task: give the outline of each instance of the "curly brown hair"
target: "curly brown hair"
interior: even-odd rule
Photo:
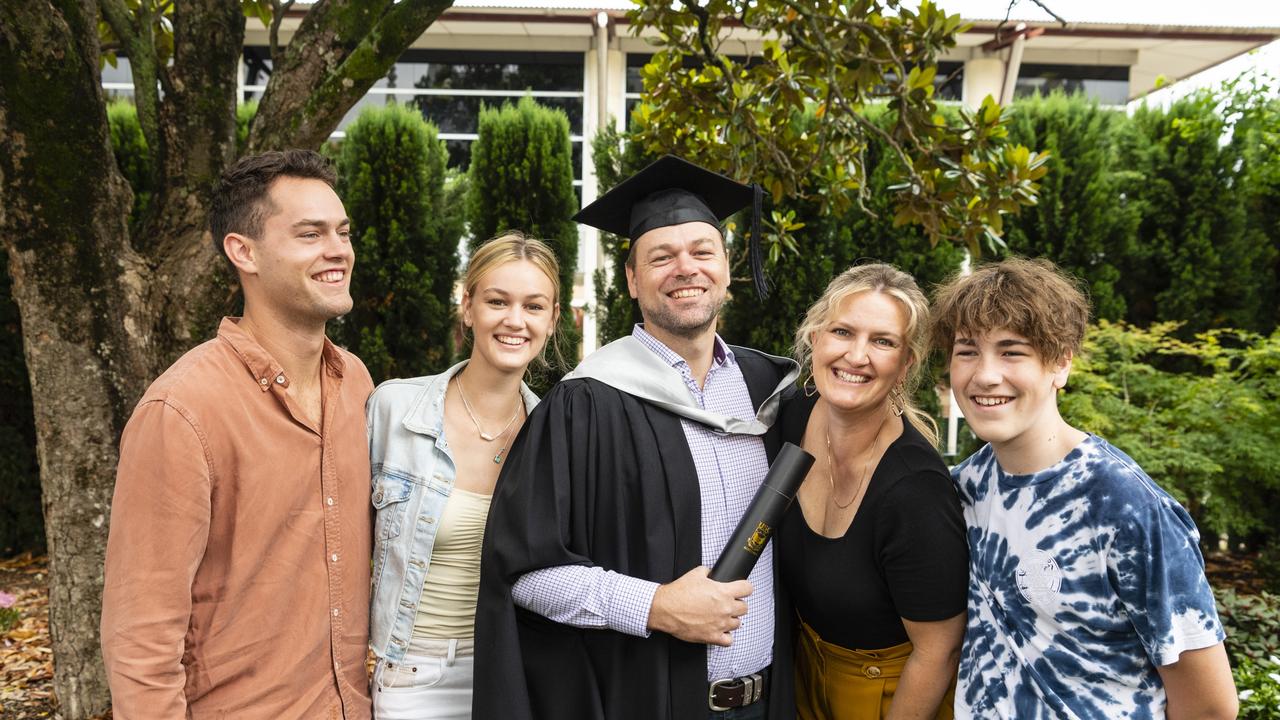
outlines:
[[[1008,330],[1025,337],[1045,364],[1079,353],[1090,317],[1090,303],[1078,281],[1047,260],[1012,257],[1001,261],[982,265],[968,275],[957,274],[937,289],[934,300],[930,335],[931,345],[948,356],[958,334],[978,335],[994,330]]]
[[[870,263],[851,267],[832,279],[823,294],[809,309],[796,331],[792,352],[804,375],[812,375],[813,335],[828,325],[836,311],[846,299],[862,292],[880,292],[896,300],[907,312],[908,321],[904,333],[907,343],[906,362],[910,363],[901,398],[906,419],[933,445],[937,444],[937,426],[933,418],[915,405],[913,397],[922,375],[925,357],[928,349],[927,334],[930,312],[928,301],[911,275],[891,265],[882,263]]]

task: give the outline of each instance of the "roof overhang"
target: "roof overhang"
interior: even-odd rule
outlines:
[[[1139,97],[1162,85],[1181,80],[1280,38],[1280,3],[1273,0],[1237,0],[1224,8],[1221,3],[1170,3],[1163,0],[1046,0],[1046,4],[1067,21],[1065,26],[1032,2],[1016,2],[1006,17],[1010,0],[943,0],[944,8],[959,13],[973,25],[941,59],[955,61],[994,56],[1006,51],[996,41],[994,54],[984,48],[1021,21],[1032,31],[1023,51],[1022,63],[1129,66],[1129,98]],[[608,14],[611,24],[626,25],[626,13],[635,6],[628,0],[458,0],[412,46],[443,49],[581,51],[590,49],[599,12]],[[725,51],[748,54],[759,50],[761,35],[732,25],[725,30],[731,44]],[[646,52],[651,48],[652,32],[634,38],[624,29],[616,34],[617,47],[628,52]],[[282,25],[282,39],[288,39],[304,11],[296,11]],[[246,41],[266,44],[266,31],[249,24]]]

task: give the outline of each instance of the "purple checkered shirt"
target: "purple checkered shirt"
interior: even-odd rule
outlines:
[[[557,622],[583,628],[604,628],[639,636],[647,636],[648,615],[658,583],[617,573],[600,567],[562,566],[527,572],[513,586],[513,598],[517,604]],[[682,427],[697,470],[701,499],[702,565],[712,567],[767,473],[768,461],[761,437],[721,434],[682,417]],[[754,593],[746,599],[748,610],[729,647],[708,645],[707,680],[744,676],[771,664],[774,623],[772,544],[768,544],[749,577]],[[734,417],[749,418],[756,416],[746,384],[731,350],[716,336],[713,362],[701,389],[697,385],[685,360],[637,324],[633,336],[678,371],[701,408]]]

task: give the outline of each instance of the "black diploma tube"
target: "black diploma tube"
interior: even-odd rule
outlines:
[[[747,578],[814,462],[814,456],[788,441],[783,446],[770,468],[765,479],[710,573],[709,578],[721,583]]]

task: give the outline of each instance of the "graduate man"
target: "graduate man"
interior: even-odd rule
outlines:
[[[748,580],[720,584],[706,577],[764,477],[779,441],[769,432],[781,392],[792,385],[799,371],[792,361],[725,344],[715,332],[730,276],[720,221],[759,198],[759,191],[668,155],[584,208],[574,220],[633,239],[625,274],[644,321],[629,335],[595,352],[549,392],[530,417],[514,445],[494,496],[484,547],[476,636],[476,682],[473,715],[477,720],[592,719],[786,718],[793,715],[788,622],[774,596],[772,553],[767,547]]]

